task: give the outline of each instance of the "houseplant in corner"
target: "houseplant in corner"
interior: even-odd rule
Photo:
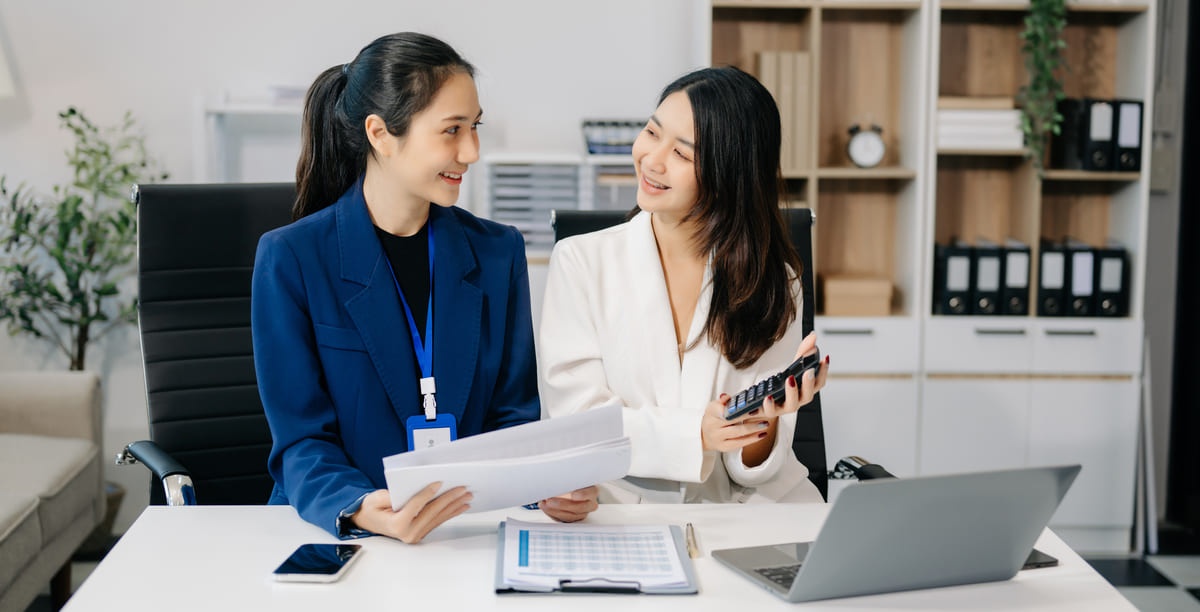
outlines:
[[[99,127],[73,107],[59,113],[60,125],[74,136],[74,146],[66,152],[71,181],[53,186],[49,194],[10,184],[7,176],[0,175],[0,321],[6,323],[10,335],[21,334],[47,342],[66,359],[69,370],[85,370],[88,349],[112,330],[136,320],[136,298],[131,290],[122,291],[123,282],[133,277],[136,240],[135,207],[128,195],[133,184],[168,178],[146,153],[144,138],[130,112],[118,126]],[[112,522],[123,491],[116,483],[108,483],[110,506],[105,521],[89,541],[110,539]]]
[[[1030,81],[1021,88],[1018,96],[1022,110],[1022,127],[1028,152],[1039,175],[1042,174],[1047,145],[1052,134],[1058,135],[1063,117],[1057,110],[1058,102],[1065,97],[1061,75],[1064,68],[1062,51],[1066,46],[1063,36],[1063,30],[1066,24],[1066,11],[1065,0],[1031,0],[1029,12],[1024,19],[1024,29],[1021,34],[1024,61]]]

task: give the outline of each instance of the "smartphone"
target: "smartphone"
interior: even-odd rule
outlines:
[[[789,376],[795,376],[799,381],[806,370],[813,370],[815,375],[819,372],[821,361],[819,350],[809,355],[802,356],[793,362],[782,371],[763,380],[735,395],[726,407],[725,420],[733,420],[761,406],[766,397],[770,396],[778,404],[783,402],[785,395],[785,389],[786,381]]]
[[[1058,566],[1059,562],[1057,558],[1036,549],[1033,549],[1027,558],[1022,568],[1023,570],[1028,569]]]
[[[319,544],[311,543],[301,545],[294,551],[273,572],[275,580],[286,582],[316,582],[325,583],[337,581],[363,553],[361,544]]]

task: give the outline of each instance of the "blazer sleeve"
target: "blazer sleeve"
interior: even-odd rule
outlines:
[[[252,330],[255,368],[260,394],[273,439],[268,465],[269,472],[288,500],[304,519],[338,536],[337,521],[339,513],[375,488],[367,476],[352,465],[344,450],[332,401],[323,386],[324,377],[319,360],[300,262],[285,238],[276,233],[268,233],[259,241],[252,281]]]
[[[688,482],[703,482],[712,471],[717,453],[704,453],[699,433],[701,415],[672,406],[629,406],[609,388],[598,337],[600,333],[592,316],[595,297],[588,294],[588,283],[600,277],[597,270],[589,270],[569,240],[556,244],[550,261],[539,334],[539,361],[541,392],[544,411],[550,417],[563,416],[606,405],[617,405],[623,408],[624,434],[630,438],[632,447],[630,475]]]
[[[511,283],[509,288],[501,363],[493,394],[493,404],[485,420],[485,432],[538,420],[541,411],[538,393],[537,372],[534,337],[532,324],[528,269],[525,251],[524,237],[514,228],[509,229],[512,240],[512,269],[510,273]]]

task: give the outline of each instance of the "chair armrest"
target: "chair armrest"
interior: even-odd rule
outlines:
[[[847,479],[868,480],[883,478],[896,478],[882,466],[870,462],[858,456],[847,456],[838,461],[834,468],[830,473],[830,478],[842,480]]]
[[[90,440],[102,447],[100,382],[96,373],[73,371],[0,372],[0,431],[57,437],[69,437]]]
[[[183,505],[196,505],[196,500],[192,480],[188,471],[183,465],[152,441],[144,440],[128,444],[116,455],[116,464],[121,465],[143,463],[163,485],[167,504],[172,506]]]

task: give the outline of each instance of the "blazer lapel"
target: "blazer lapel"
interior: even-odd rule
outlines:
[[[430,215],[430,228],[434,233],[435,250],[433,291],[434,325],[434,375],[436,380],[438,411],[454,414],[461,424],[461,417],[468,403],[476,368],[481,330],[483,291],[475,283],[474,274],[477,267],[474,250],[456,214],[450,209],[433,204]]]
[[[627,247],[632,268],[629,280],[631,285],[629,293],[636,306],[630,310],[629,327],[627,331],[631,336],[645,339],[656,397],[661,405],[669,405],[679,403],[680,371],[677,347],[664,274],[650,220],[650,213],[640,212],[630,223]]]
[[[396,413],[401,419],[421,408],[417,382],[418,372],[411,338],[406,326],[390,325],[386,322],[405,321],[405,316],[396,291],[395,281],[383,259],[384,255],[362,196],[360,179],[335,205],[341,279],[363,286],[363,289],[345,302],[345,306],[364,343]]]
[[[721,353],[709,342],[702,339],[701,335],[711,307],[712,291],[712,271],[711,257],[705,268],[702,288],[688,335],[687,346],[693,347],[684,354],[680,376],[680,398],[681,406],[695,410],[701,409],[714,399],[719,391],[715,389],[718,371],[721,361]],[[721,390],[732,393],[738,390]]]

